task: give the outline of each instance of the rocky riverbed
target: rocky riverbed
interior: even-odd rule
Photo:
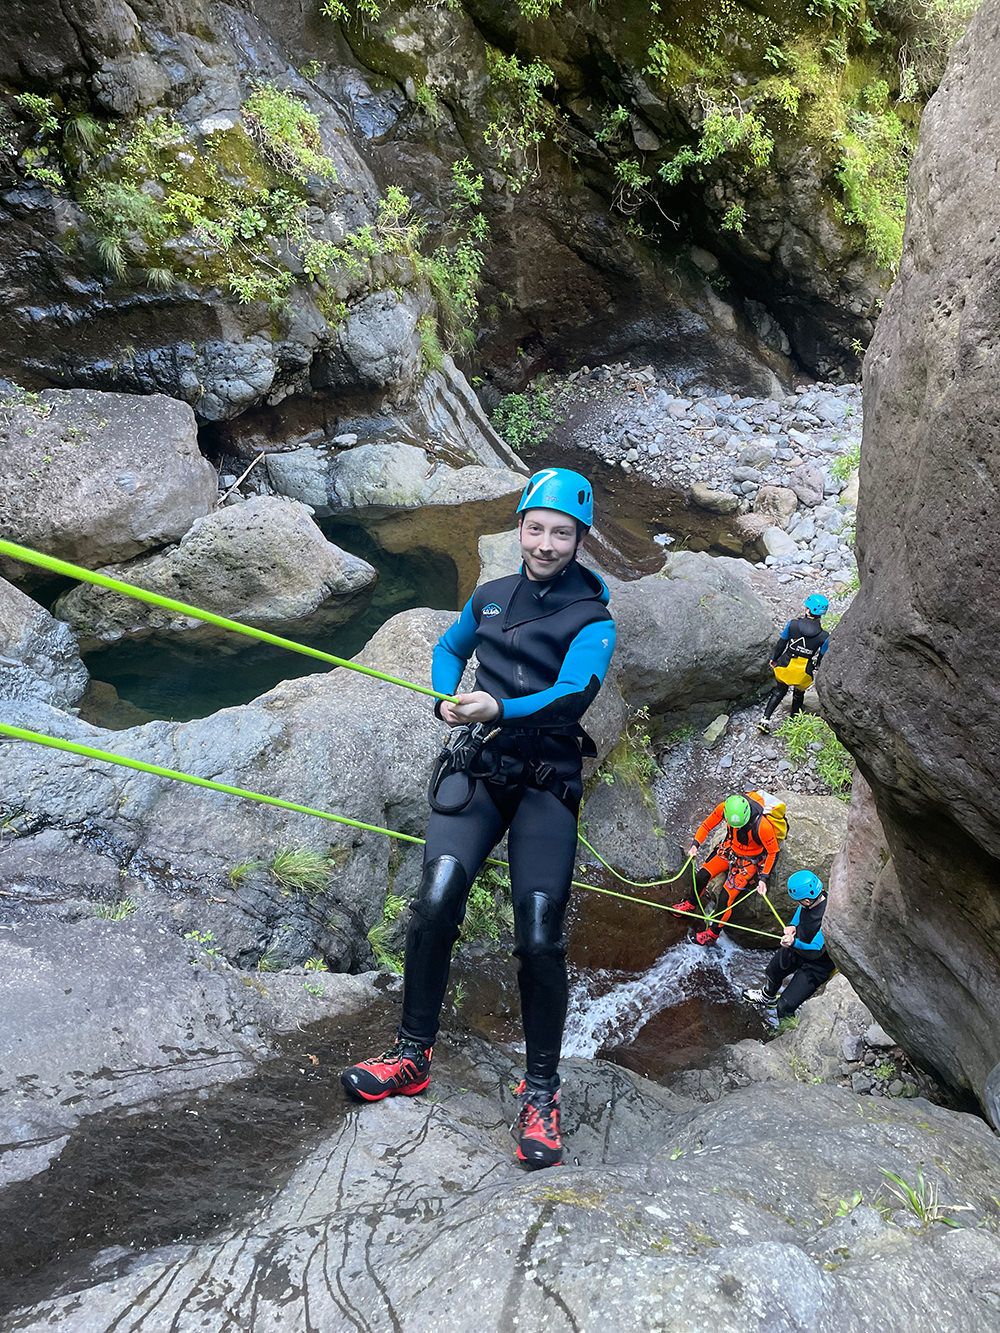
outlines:
[[[539,438],[550,438],[557,445],[582,451],[579,467],[586,471],[594,459],[638,478],[649,490],[648,504],[655,506],[657,495],[683,499],[688,507],[716,517],[722,549],[731,549],[736,534],[737,550],[778,571],[779,581],[817,573],[833,588],[849,586],[857,577],[852,544],[862,423],[860,384],[801,384],[779,397],[741,396],[705,388],[680,391],[674,377],[653,367],[616,363],[543,378],[523,398],[523,407],[502,403],[497,420],[507,422],[514,411],[518,439],[530,433],[536,453]],[[657,539],[670,546],[678,537],[669,531]]]

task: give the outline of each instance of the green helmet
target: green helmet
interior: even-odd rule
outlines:
[[[743,794],[733,794],[725,800],[723,811],[725,822],[730,826],[738,829],[743,827],[750,822],[752,812],[749,800]]]

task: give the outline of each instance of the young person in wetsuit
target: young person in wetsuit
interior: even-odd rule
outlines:
[[[821,618],[829,608],[829,600],[821,594],[812,594],[805,599],[804,606],[805,615],[787,623],[779,636],[772,654],[770,663],[776,682],[766,701],[759,729],[766,734],[770,729],[770,718],[791,687],[792,690],[791,716],[797,715],[803,708],[806,690],[811,686],[815,674],[828,647],[829,633],[821,625]]]
[[[568,996],[563,926],[576,854],[582,756],[595,752],[579,721],[599,691],[615,647],[615,626],[608,609],[609,593],[601,578],[577,562],[579,545],[594,520],[590,481],[573,471],[556,468],[539,471],[527,482],[517,509],[522,563],[520,572],[479,586],[435,648],[432,661],[432,686],[443,694],[454,691],[473,652],[479,658],[474,691],[435,705],[435,712],[453,728],[482,726],[475,739],[485,741],[465,768],[436,773],[422,879],[413,907],[406,941],[402,1015],[396,1043],[382,1056],[345,1069],[341,1080],[348,1094],[367,1102],[426,1089],[452,952],[463,919],[470,887],[487,856],[507,832],[519,983],[526,1050],[526,1076],[517,1091],[521,1109],[514,1129],[519,1159],[531,1166],[550,1166],[562,1161],[558,1067]]]
[[[745,990],[742,997],[749,1002],[775,1009],[778,1021],[791,1015],[827,981],[836,967],[826,948],[822,925],[827,903],[823,883],[814,872],[803,869],[792,874],[788,879],[787,894],[798,906],[782,937],[781,946],[773,955],[767,966],[762,988]],[[778,996],[783,980],[792,978]]]

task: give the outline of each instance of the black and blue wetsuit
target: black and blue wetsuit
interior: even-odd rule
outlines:
[[[824,895],[811,906],[798,906],[790,923],[797,928],[793,946],[776,950],[767,966],[764,993],[772,998],[777,995],[783,979],[793,976],[778,999],[777,1012],[779,1019],[791,1015],[828,979],[835,969],[835,965],[827,951],[821,926],[828,899]]]
[[[822,627],[819,617],[805,616],[787,622],[780,634],[771,655],[772,663],[785,667],[795,658],[806,659],[806,669],[810,676],[814,676],[829,646],[829,632]],[[794,717],[804,706],[804,689],[790,686],[777,680],[765,703],[764,718],[768,720],[791,687],[793,692],[790,714]]]
[[[568,992],[563,924],[575,859],[582,756],[590,743],[579,722],[601,687],[615,644],[615,625],[607,608],[609,593],[602,579],[573,560],[553,580],[533,581],[518,573],[480,586],[433,650],[432,683],[437,691],[453,693],[473,652],[479,661],[474,688],[488,692],[499,703],[498,734],[478,755],[472,781],[463,773],[445,776],[438,792],[442,809],[432,812],[427,832],[423,876],[407,936],[401,1033],[426,1048],[435,1041],[450,963],[472,881],[495,845],[507,833],[529,1086],[555,1089]]]

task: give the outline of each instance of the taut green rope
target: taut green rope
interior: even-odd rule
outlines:
[[[203,621],[225,630],[235,632],[271,645],[288,650],[444,701],[453,701],[454,697],[408,680],[391,675],[241,622],[224,617],[189,604],[148,591],[136,585],[82,567],[5,540],[0,539],[0,554],[54,573],[93,584],[172,612]]]
[[[333,822],[363,831],[376,833],[415,845],[425,845],[422,838],[233,785],[203,778],[177,770],[139,760],[0,722],[0,735],[97,760],[155,776],[165,778]],[[572,879],[573,887],[689,917],[696,914],[679,912],[673,907]],[[734,928],[775,940],[774,934],[745,926],[730,926]],[[507,870],[509,864],[496,858],[488,858],[487,863]],[[703,920],[711,922],[712,918],[704,915]]]

